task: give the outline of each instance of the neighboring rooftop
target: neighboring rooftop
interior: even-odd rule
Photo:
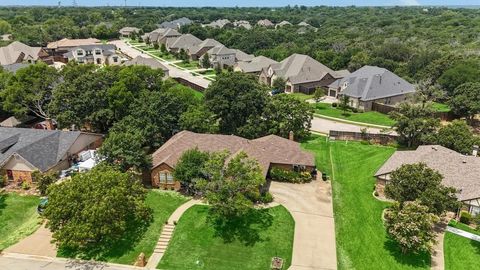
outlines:
[[[124,27],[119,30],[120,35],[121,34],[124,35],[128,35],[134,32],[138,33],[139,31],[140,33],[140,29],[135,27]]]
[[[204,26],[216,28],[222,28],[228,24],[232,23],[231,22],[230,20],[226,19],[220,19],[218,20],[217,20],[205,25]]]
[[[152,58],[147,58],[142,56],[138,56],[134,58],[125,62],[123,65],[127,66],[136,65],[143,65],[148,66],[153,69],[161,69],[165,72],[168,72],[169,70],[168,68],[157,60]]]
[[[260,73],[263,68],[267,68],[269,66],[273,64],[277,64],[278,62],[274,60],[264,56],[258,56],[253,58],[250,62],[239,62],[236,64],[236,68],[245,73]]]
[[[273,135],[263,137],[253,140],[248,140],[244,138],[233,135],[205,134],[201,134],[188,131],[183,131],[176,134],[156,151],[152,156],[153,162],[153,168],[163,164],[167,165],[174,168],[183,152],[187,150],[197,148],[202,151],[214,152],[227,150],[232,156],[243,150],[249,157],[254,158],[259,162],[264,176],[266,176],[271,163],[280,164],[292,164],[310,166],[315,166],[315,162],[313,154],[306,152],[302,150],[299,143]]]
[[[167,48],[179,51],[183,49],[186,51],[191,48],[201,43],[203,41],[191,34],[185,34],[180,36],[173,39],[167,39],[167,43],[166,44]]]
[[[164,28],[178,29],[182,26],[191,24],[194,22],[188,18],[184,17],[180,18],[175,20],[164,22],[159,25],[159,27]]]
[[[415,92],[415,87],[411,84],[397,75],[387,69],[374,66],[365,66],[339,80],[338,84],[342,89],[340,93],[352,97],[359,98],[364,101],[374,100],[376,99],[401,95]]]
[[[236,52],[232,49],[230,49],[223,45],[219,46],[214,47],[208,51],[208,54],[212,56],[213,55],[226,55],[235,54]]]
[[[235,57],[237,62],[248,62],[252,61],[255,56],[251,54],[248,54],[242,51],[237,49],[233,49],[233,50],[235,53]]]
[[[242,27],[248,30],[250,30],[252,27],[250,23],[248,21],[244,20],[237,20],[239,21],[234,21],[233,24],[235,27]]]
[[[39,59],[40,54],[42,50],[41,47],[31,47],[25,44],[18,41],[15,41],[4,47],[0,47],[0,65],[10,65],[16,63],[18,63],[29,60],[35,61]]]
[[[47,46],[48,49],[67,48],[75,47],[79,46],[90,45],[101,43],[101,41],[95,38],[81,39],[71,39],[65,38],[58,41],[48,43]]]
[[[202,49],[207,48],[212,48],[218,46],[222,46],[224,45],[214,39],[205,39],[205,40],[198,44],[188,49],[190,54],[195,54],[199,53]]]
[[[444,177],[443,184],[447,186],[453,187],[459,190],[458,198],[461,201],[480,198],[480,187],[479,183],[480,177],[480,158],[473,156],[467,156],[454,151],[439,145],[426,145],[418,147],[415,151],[396,151],[374,175],[377,176],[388,174],[405,164],[424,163],[430,168],[438,171]]]
[[[257,23],[257,25],[267,27],[271,27],[275,26],[271,21],[267,19],[262,19],[264,20],[259,20]]]

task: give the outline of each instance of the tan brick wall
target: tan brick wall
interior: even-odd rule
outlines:
[[[12,170],[13,179],[13,183],[21,183],[24,181],[26,181],[31,184],[32,183],[32,179],[31,172],[29,171],[24,171]],[[12,180],[9,180],[8,177],[7,170],[1,170],[0,172],[4,177],[6,182],[4,183],[7,184],[12,182]]]
[[[174,184],[160,183],[159,174],[161,172],[168,172],[172,173],[173,172],[173,168],[165,164],[161,164],[153,169],[151,172],[151,181],[152,187],[157,188],[171,190],[179,190],[181,186],[180,182],[174,179]]]
[[[377,177],[376,180],[375,190],[377,191],[379,196],[384,197],[385,197],[385,193],[384,191],[386,183],[386,180],[382,179],[381,179]]]

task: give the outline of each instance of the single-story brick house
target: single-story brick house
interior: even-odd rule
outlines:
[[[480,158],[475,155],[467,156],[454,151],[439,145],[426,145],[418,147],[415,151],[396,151],[375,174],[376,179],[376,190],[380,195],[384,195],[384,188],[389,182],[391,172],[405,164],[424,163],[430,168],[439,172],[443,177],[443,185],[456,188],[458,192],[457,196],[459,201],[463,202],[463,209],[474,215],[480,214]]]
[[[12,128],[0,127],[0,175],[4,176],[6,182],[12,184],[25,182],[32,183],[32,178],[31,173],[37,170],[43,172],[57,172],[69,168],[75,160],[78,154],[84,150],[95,149],[99,147],[103,140],[103,136],[99,134],[87,133],[76,131],[44,130],[23,128]]]
[[[315,168],[315,162],[314,155],[301,149],[299,143],[275,135],[271,135],[252,140],[232,135],[206,134],[201,134],[188,131],[181,131],[175,135],[157,150],[153,153],[152,158],[151,182],[153,187],[178,190],[181,188],[180,182],[174,179],[173,172],[176,164],[183,153],[187,150],[197,148],[202,151],[214,152],[227,150],[232,156],[242,151],[246,153],[248,156],[257,160],[262,170],[264,176],[267,178],[270,168],[275,167],[280,167],[286,169],[312,172]]]

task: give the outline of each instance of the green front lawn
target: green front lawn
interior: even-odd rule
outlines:
[[[39,219],[36,208],[40,201],[38,196],[23,196],[13,193],[5,194],[7,193],[0,193],[0,251],[18,242],[18,241],[31,234],[41,225],[41,219]]]
[[[166,252],[157,268],[172,270],[176,269],[181,270],[187,269],[244,270],[270,269],[271,257],[278,256],[284,258],[286,262],[283,269],[288,269],[291,263],[294,229],[294,221],[289,212],[282,206],[261,210],[257,210],[240,224],[235,223],[217,230],[213,226],[207,219],[208,215],[208,206],[194,206],[185,212],[179,221],[172,239]]]
[[[183,68],[188,69],[198,69],[199,67],[199,62],[197,61],[190,61],[188,62],[183,62],[175,64]]]
[[[382,210],[390,204],[376,200],[372,194],[375,181],[373,177],[375,171],[395,152],[395,148],[372,145],[368,145],[357,142],[347,142],[341,141],[329,142],[323,137],[313,137],[312,139],[303,143],[303,148],[315,151],[317,166],[319,170],[328,172],[332,180],[336,236],[338,269],[426,269],[430,267],[430,254],[410,255],[402,254],[397,244],[388,238],[381,219]],[[333,164],[333,174],[331,167],[330,159]]]
[[[99,260],[115,263],[126,264],[133,264],[141,252],[145,254],[147,258],[152,254],[161,232],[163,226],[170,216],[177,208],[188,200],[187,198],[182,196],[175,192],[162,191],[158,190],[150,190],[146,199],[146,204],[153,209],[153,221],[142,235],[137,239],[126,239],[111,247],[106,253],[101,256],[92,256]],[[77,254],[73,251],[59,250],[56,256],[74,258]]]
[[[311,99],[315,96],[313,95],[309,95],[301,93],[291,93],[293,94],[289,94],[291,95],[297,99],[303,101],[307,101],[305,100]]]
[[[445,270],[461,270],[480,269],[480,242],[479,242],[462,237],[446,231],[444,239],[444,248]]]
[[[451,109],[447,104],[434,102],[432,104],[433,109],[437,112],[450,112],[451,110]]]
[[[379,125],[386,126],[391,126],[396,123],[388,115],[380,113],[375,111],[363,112],[359,112],[355,113],[348,110],[345,115],[344,115],[342,110],[338,108],[332,107],[331,104],[325,103],[317,103],[313,104],[316,114],[337,118],[342,119],[369,124]]]

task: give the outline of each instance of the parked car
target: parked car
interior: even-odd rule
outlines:
[[[279,89],[274,89],[272,90],[268,93],[272,96],[279,94],[284,93],[284,91]]]
[[[46,197],[44,198],[42,198],[38,206],[37,205],[37,210],[38,214],[42,215],[45,210],[46,207],[48,203],[48,198]]]

